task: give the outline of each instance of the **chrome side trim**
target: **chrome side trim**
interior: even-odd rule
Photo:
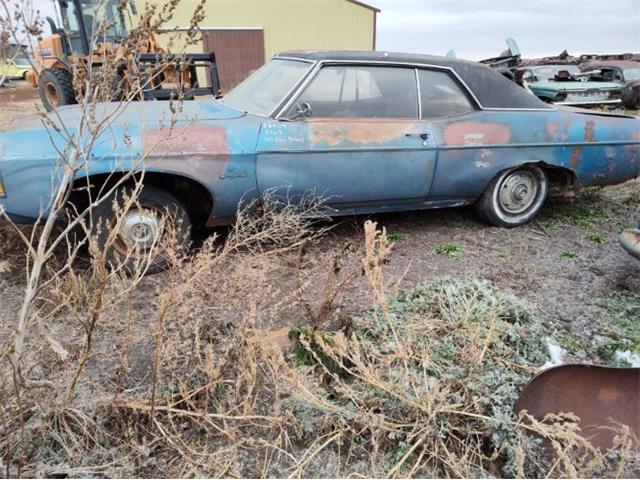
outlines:
[[[453,68],[443,66],[427,64],[401,62],[381,61],[340,60],[324,59],[317,62],[315,67],[305,81],[300,86],[300,90],[289,99],[275,116],[275,120],[281,118],[283,112],[289,108],[295,99],[301,94],[303,90],[317,74],[317,71],[325,65],[378,65],[391,66],[412,67],[415,69],[426,68],[449,72],[453,75],[467,93],[468,93],[475,103],[477,108],[484,109],[475,95]],[[279,58],[288,58],[286,57],[276,57]]]
[[[387,147],[369,147],[365,146],[341,147],[330,147],[322,149],[322,153],[362,152],[402,152],[413,151],[417,152],[430,151],[435,151],[439,148],[433,145],[425,147],[420,143],[416,145],[409,145],[402,147],[395,146]],[[291,149],[282,149],[268,150],[258,149],[256,153],[263,154],[317,154],[318,150],[314,148],[293,148]]]
[[[416,67],[414,70],[416,85],[417,90],[418,106],[418,118],[422,120],[422,109],[421,92],[419,78],[419,71]]]
[[[403,62],[371,60],[339,60],[323,59],[315,62],[315,66],[308,75],[304,81],[298,85],[298,91],[293,93],[288,100],[283,99],[282,108],[273,110],[275,114],[274,119],[280,119],[283,113],[290,107],[293,102],[316,75],[318,70],[325,65],[378,65],[393,66],[412,67],[415,69],[425,68],[449,72],[451,73],[475,103],[477,109],[487,111],[536,111],[547,112],[556,111],[557,109],[553,107],[545,108],[521,108],[499,107],[484,107],[470,88],[453,68],[445,66],[435,65],[425,63]],[[287,57],[275,56],[272,58],[295,59],[295,57]]]
[[[609,100],[591,101],[585,100],[587,101],[572,101],[554,102],[555,105],[588,105],[611,104],[621,104],[623,100],[619,99]]]
[[[312,64],[316,62],[316,61],[308,59],[298,57],[290,56],[281,56],[277,54],[275,54],[270,58],[273,59],[282,59],[299,61]]]
[[[521,108],[499,107],[484,107],[480,109],[487,111],[533,111],[550,112],[559,110],[551,106],[548,108]]]
[[[640,141],[629,140],[627,141],[604,141],[582,142],[550,142],[546,143],[534,142],[524,143],[502,144],[461,145],[440,145],[438,150],[455,150],[478,149],[528,148],[553,148],[560,147],[573,148],[577,146],[584,147],[616,146],[635,145],[640,145]]]

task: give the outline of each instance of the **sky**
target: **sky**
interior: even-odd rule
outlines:
[[[640,52],[640,0],[363,0],[367,3],[381,9],[378,19],[377,46],[379,50],[445,55],[449,50],[455,50],[457,57],[475,60],[496,56],[506,48],[505,39],[512,36],[519,45],[523,57],[530,58],[557,54],[566,48],[570,54]],[[41,9],[43,16],[51,15],[51,0],[34,0],[36,6]]]
[[[377,49],[382,50],[443,55],[453,49],[459,58],[477,60],[496,56],[506,49],[505,38],[510,37],[515,39],[524,58],[532,58],[557,54],[566,49],[573,55],[585,53],[605,53],[640,52],[640,0],[373,0],[366,3],[381,9],[378,19]]]

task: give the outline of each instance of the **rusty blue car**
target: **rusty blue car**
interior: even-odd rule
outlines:
[[[183,102],[177,123],[169,130],[167,120],[171,106],[166,102],[133,102],[111,124],[107,140],[95,143],[88,166],[79,171],[68,201],[81,203],[88,190],[100,188],[124,172],[137,167],[136,160],[150,150],[144,166],[144,185],[138,205],[126,214],[119,234],[123,246],[137,245],[142,252],[161,234],[159,212],[169,208],[181,218],[187,241],[189,227],[231,224],[241,202],[260,198],[267,192],[293,203],[312,193],[324,199],[324,214],[345,215],[474,205],[479,217],[496,227],[515,227],[531,221],[540,212],[551,186],[608,185],[638,177],[640,166],[640,121],[632,117],[603,112],[570,110],[547,104],[490,68],[474,62],[434,56],[380,52],[342,52],[318,51],[280,53],[222,98]],[[0,204],[14,220],[29,222],[48,213],[50,199],[56,190],[58,150],[38,121],[16,121],[11,131],[0,133]],[[59,109],[58,114],[72,130],[80,107],[70,106]],[[112,202],[102,202],[94,215],[108,220],[112,213]],[[108,112],[114,104],[103,104],[98,110]],[[113,255],[124,255],[115,246]]]

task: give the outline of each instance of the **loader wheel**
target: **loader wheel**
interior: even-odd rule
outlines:
[[[75,92],[73,85],[73,79],[71,74],[67,71],[60,69],[55,68],[44,70],[40,76],[39,83],[39,91],[42,102],[47,111],[51,111],[59,106],[74,104],[76,103]]]
[[[191,221],[184,205],[170,193],[150,186],[144,186],[134,204],[126,201],[130,197],[131,189],[124,187],[120,189],[111,197],[101,202],[93,211],[93,220],[92,231],[95,236],[99,250],[106,253],[106,258],[111,268],[122,269],[128,272],[133,272],[142,268],[149,274],[164,270],[168,265],[168,257],[167,244],[174,248],[174,252],[182,251],[187,248],[190,240]],[[129,205],[128,211],[124,211],[125,205]]]

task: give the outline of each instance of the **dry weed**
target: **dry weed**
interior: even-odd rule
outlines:
[[[233,477],[370,475],[375,476],[588,476],[629,474],[634,444],[623,428],[610,452],[597,452],[580,434],[574,418],[517,419],[511,405],[532,371],[546,360],[538,318],[526,308],[486,283],[438,280],[392,298],[386,290],[383,267],[393,251],[384,231],[367,222],[363,247],[352,245],[330,255],[326,275],[309,276],[304,254],[325,233],[292,207],[269,201],[240,211],[235,227],[222,239],[212,236],[194,253],[186,253],[168,238],[162,241],[171,268],[161,275],[143,278],[144,264],[133,272],[108,266],[104,255],[89,243],[90,261],[47,279],[36,304],[33,334],[27,340],[25,373],[33,382],[25,388],[15,381],[8,344],[2,354],[0,451],[5,476],[118,476]],[[371,285],[372,316],[343,322],[342,330],[328,333],[320,328],[331,315],[333,302],[355,278],[363,274]],[[261,328],[292,312],[312,322],[296,331],[300,348],[288,356],[262,341]],[[556,454],[552,462],[545,459],[531,431],[550,442]],[[288,289],[279,283],[284,268],[299,279]],[[151,294],[156,300],[152,306],[146,299]]]

